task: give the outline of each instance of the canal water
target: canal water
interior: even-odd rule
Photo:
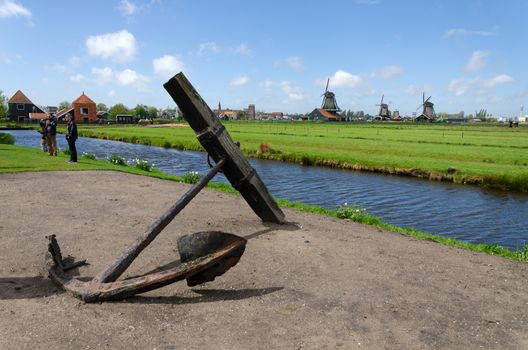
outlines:
[[[496,243],[516,251],[528,243],[528,195],[488,190],[477,187],[435,182],[410,178],[358,172],[319,167],[306,167],[295,164],[251,159],[251,163],[275,197],[332,209],[344,204],[357,204],[386,222],[399,226],[413,228],[474,243]],[[115,153],[129,160],[138,158],[155,164],[156,168],[174,175],[182,175],[189,171],[197,171],[204,175],[208,170],[205,153],[184,151],[105,140],[85,138],[80,138],[77,142],[77,148],[80,156],[83,152],[93,153],[100,159],[105,159]],[[8,131],[16,137],[16,144],[39,148],[40,136],[37,131]],[[59,149],[67,149],[67,144],[63,135],[57,135]],[[213,181],[228,182],[222,175],[217,175]]]

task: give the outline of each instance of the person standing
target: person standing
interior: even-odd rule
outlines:
[[[70,160],[67,162],[77,162],[77,154],[76,147],[75,143],[78,137],[77,131],[77,127],[75,121],[72,119],[71,114],[67,113],[65,117],[67,124],[66,140],[67,140],[70,152]]]
[[[40,124],[40,128],[39,133],[41,134],[41,138],[40,147],[43,152],[47,152],[48,151],[47,149],[46,124],[46,120],[42,119],[39,123]]]
[[[50,115],[47,124],[46,128],[48,152],[50,156],[57,156],[56,132],[56,129],[57,123],[55,119],[52,115]]]

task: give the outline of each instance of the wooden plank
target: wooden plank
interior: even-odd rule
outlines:
[[[194,130],[199,141],[212,158],[217,162],[224,157],[226,162],[222,169],[226,177],[234,188],[238,190],[256,214],[265,222],[283,223],[285,219],[284,214],[256,172],[244,156],[240,149],[233,141],[225,128],[188,80],[183,73],[179,73],[164,84],[165,88],[182,111],[190,126]]]

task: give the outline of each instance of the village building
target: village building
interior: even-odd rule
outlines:
[[[97,120],[99,123],[108,121],[111,117],[110,113],[107,111],[97,111],[96,116]]]
[[[57,113],[57,119],[64,120],[65,115],[69,113],[74,121],[84,123],[97,122],[97,116],[96,103],[83,93],[74,101],[73,100],[71,107],[63,109]]]
[[[39,113],[44,115],[44,111],[33,103],[21,90],[17,90],[15,94],[8,100],[8,117],[13,121],[21,122],[22,121],[27,121],[31,119],[30,114],[34,114]],[[35,115],[33,119],[38,119],[36,115]]]
[[[116,123],[121,124],[130,124],[137,123],[138,120],[131,114],[120,114],[116,115]]]
[[[337,104],[335,96],[333,92],[328,91],[329,79],[328,79],[325,91],[321,108],[315,108],[312,112],[308,114],[308,119],[316,121],[341,121],[342,117],[340,114],[341,111]]]
[[[423,101],[421,105],[417,108],[417,110],[423,107],[423,109],[422,114],[418,116],[415,120],[418,122],[430,122],[436,120],[436,114],[434,108],[434,104],[430,101],[431,97],[431,95],[429,98],[425,99],[425,92],[423,95]]]
[[[51,115],[55,115],[58,111],[58,107],[54,106],[45,106],[44,108],[44,112]]]

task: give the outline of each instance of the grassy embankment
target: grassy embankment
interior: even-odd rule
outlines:
[[[300,163],[306,165],[316,165],[417,177],[433,180],[480,184],[492,188],[528,192],[528,128],[524,127],[510,129],[506,126],[474,125],[406,124],[391,124],[299,123],[230,122],[225,124],[233,139],[241,142],[241,148],[247,156],[258,158]],[[81,136],[115,140],[188,150],[202,150],[191,129],[182,123],[182,127],[166,127],[158,128],[134,126],[122,127],[79,126]]]
[[[157,170],[151,172],[145,171],[129,166],[114,165],[107,161],[100,160],[80,159],[77,164],[66,163],[67,157],[63,155],[56,157],[50,157],[39,150],[27,147],[0,144],[0,173],[7,173],[29,171],[54,171],[77,170],[112,170],[176,181],[182,181],[181,177],[174,176]],[[278,200],[279,204],[284,207],[293,208],[297,210],[350,220],[396,232],[419,239],[434,241],[446,245],[477,251],[521,261],[528,261],[528,246],[518,251],[512,251],[495,244],[476,244],[463,242],[458,240],[422,232],[414,229],[402,228],[382,222],[379,218],[368,214],[359,208],[351,207],[342,207],[335,210],[321,208],[316,206],[294,203],[284,200]],[[229,185],[217,183],[210,183],[207,187],[230,193],[237,193]]]

